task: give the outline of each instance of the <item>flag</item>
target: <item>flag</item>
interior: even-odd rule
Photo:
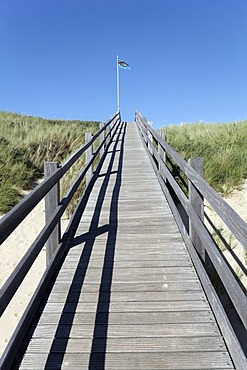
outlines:
[[[127,69],[130,70],[131,69],[127,63],[120,59],[118,59],[118,67],[123,69]]]

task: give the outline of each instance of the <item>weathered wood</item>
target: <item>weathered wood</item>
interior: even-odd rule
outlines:
[[[146,282],[139,283],[135,282],[125,282],[117,283],[113,282],[111,287],[111,291],[127,292],[131,291],[136,292],[143,292],[147,291],[158,292],[156,291],[162,292],[165,288],[167,292],[168,291],[196,291],[200,290],[200,285],[198,281],[194,281],[188,280],[182,281],[170,281],[168,286],[159,282],[148,283]],[[72,287],[70,282],[60,281],[55,284],[58,291],[65,290],[69,290],[72,292],[99,292],[100,289],[102,292],[109,291],[109,284],[103,282],[99,287],[99,283],[84,282],[82,288],[80,283],[73,283]]]
[[[134,337],[135,331],[130,330],[125,338],[123,333],[120,338],[116,338],[110,334],[107,340],[107,352],[150,352],[174,352],[180,355],[180,352],[200,352],[203,345],[204,352],[217,351],[221,352],[224,348],[224,344],[222,339],[215,336],[202,336],[199,342],[197,338],[192,335],[186,336],[186,331],[182,337],[163,337],[159,338],[159,341],[154,341],[149,331],[150,327],[143,326],[143,330],[136,333],[137,337]],[[31,341],[28,351],[35,353],[33,354],[48,352],[52,346],[52,353],[62,353],[64,349],[65,343],[62,332],[63,330],[66,337],[66,327],[62,327],[61,334],[56,339],[53,345],[52,344],[52,339],[47,332],[46,334],[46,338],[41,345],[39,340],[35,338]],[[92,344],[91,335],[82,336],[82,337],[69,339],[66,348],[66,353],[80,353],[78,352],[90,353]],[[96,352],[104,352],[104,340],[98,336],[97,341]],[[112,331],[114,332],[114,326],[111,326]],[[151,326],[151,328],[155,328],[155,326]],[[132,337],[128,337],[130,333]],[[142,328],[139,325],[138,328]]]
[[[0,221],[0,244],[7,239],[7,238],[32,210],[39,202],[48,192],[62,177],[71,167],[75,162],[87,149],[94,142],[104,129],[104,127],[95,134],[90,142],[84,145],[79,149],[59,168],[55,174],[53,174],[50,178],[43,182],[38,186],[29,194],[6,214]],[[120,116],[118,112],[107,125],[114,122],[114,126],[120,123]]]
[[[102,313],[98,315],[99,322],[104,322],[108,319],[109,326],[121,323],[123,325],[129,325],[133,324],[137,325],[168,324],[204,323],[214,322],[215,318],[208,307],[208,310],[200,311],[192,310],[194,311],[186,311],[146,312],[112,312],[110,316],[106,313]],[[48,312],[45,311],[40,318],[39,324],[44,325],[57,324],[66,325],[73,320],[73,324],[78,325],[91,324],[95,324],[95,312],[68,313],[64,313],[61,317],[60,313]]]
[[[143,338],[158,338],[161,343],[163,338],[173,338],[175,339],[183,337],[187,337],[187,341],[190,338],[203,337],[218,338],[222,345],[221,349],[226,350],[222,340],[219,335],[217,324],[212,322],[208,323],[193,323],[195,322],[186,324],[180,323],[179,324],[173,323],[161,323],[148,325],[144,324],[138,325],[133,324],[129,325],[127,324],[123,325],[120,323],[112,325],[108,325],[107,330],[107,338],[116,338],[116,342],[121,338],[138,338],[138,342],[145,345],[145,341],[139,339]],[[93,338],[94,334],[95,324],[74,325],[59,325],[59,329],[57,324],[51,324],[47,325],[39,325],[31,337],[37,339],[41,337],[45,339],[51,338],[52,340],[56,335],[56,338],[74,338],[78,339],[83,338]],[[105,329],[104,324],[99,324],[97,328],[97,333],[94,335],[98,338],[105,338]],[[156,346],[157,342],[153,339],[153,341],[149,340],[150,346]],[[198,346],[202,351],[202,345],[198,339]],[[43,339],[39,344],[45,343]]]
[[[216,293],[197,254],[194,249],[190,239],[184,226],[184,224],[179,214],[176,206],[167,188],[162,180],[162,178],[156,169],[155,163],[153,163],[153,167],[156,171],[158,177],[162,188],[168,200],[178,225],[180,230],[187,245],[189,249],[189,251],[201,280],[208,298],[212,306],[220,327],[221,329],[236,367],[236,369],[243,370],[247,368],[247,359],[233,329],[231,324],[221,303],[219,298]],[[150,157],[151,162],[154,160]],[[185,205],[186,202],[182,203]]]
[[[77,312],[89,312],[93,311],[102,312],[149,312],[167,312],[176,310],[176,312],[185,311],[200,311],[208,309],[208,303],[203,300],[198,301],[176,301],[176,303],[172,301],[160,301],[158,304],[157,301],[147,302],[144,301],[140,302],[128,302],[124,305],[120,302],[112,302],[109,307],[109,302],[100,302],[99,307],[96,302],[81,302],[77,303],[76,308]],[[46,305],[46,312],[59,312],[70,313],[74,312],[75,305],[74,303],[54,302],[48,302]]]
[[[60,199],[60,188],[58,181],[45,197],[45,220],[47,224],[55,211],[59,203]],[[46,243],[46,265],[48,266],[51,259],[60,241],[61,236],[61,232],[60,219],[57,224]],[[59,167],[59,162],[45,162],[44,167],[44,178],[47,179],[51,175],[56,172]]]
[[[36,258],[38,254],[61,217],[66,207],[70,201],[82,178],[86,169],[82,169],[78,177],[74,182],[69,192],[55,211],[53,219],[43,229],[34,242],[1,289],[0,294],[0,315],[4,311],[16,291]],[[42,278],[15,331],[0,360],[0,368],[6,369],[10,369],[14,360],[14,356],[21,344],[31,321],[35,314],[42,297],[61,259],[61,257],[68,241],[68,236],[74,235],[73,223],[70,223],[69,227],[66,231],[62,245],[56,251],[48,268]],[[11,221],[15,220],[17,226],[40,200],[54,185],[71,166],[79,155],[78,150],[74,156],[45,181],[39,186],[17,206],[7,214],[0,226],[0,230],[4,231],[3,236],[3,241],[11,233],[13,224],[6,232],[6,228]],[[88,194],[85,193],[77,208],[73,219],[77,219],[78,210],[84,206]],[[115,133],[120,123],[120,116],[116,115],[113,119],[116,123],[112,128],[113,132]],[[87,146],[92,144],[101,132],[99,131],[93,139],[81,149],[82,153],[86,150]],[[100,161],[95,171],[96,178],[102,162]],[[98,155],[96,150],[95,155]]]
[[[104,131],[102,131],[102,133],[100,135],[100,145],[102,145],[100,152],[100,158],[102,158],[104,153],[104,145],[103,147],[104,139]],[[100,124],[100,129],[103,129],[104,128],[104,124],[102,121]]]
[[[153,291],[139,292],[141,291],[133,292],[117,292],[111,291],[111,300],[118,302],[138,302],[143,300],[147,302],[152,301],[166,300],[167,301],[193,301],[205,299],[204,294],[200,291],[187,290],[185,291],[178,291],[170,290],[163,288],[163,291],[151,292]],[[66,290],[64,291],[60,291],[52,292],[48,300],[52,302],[62,302],[66,301],[71,303],[74,302],[81,302],[85,301],[90,302],[98,302],[98,292],[88,293],[81,293],[78,298],[78,291],[70,291]],[[101,302],[109,302],[109,292],[101,292]]]
[[[87,150],[86,153],[86,162],[87,164],[92,161],[93,155],[93,150],[91,145]],[[91,180],[93,173],[93,168],[92,163],[88,169],[86,176],[86,185],[88,185]],[[92,137],[92,133],[90,132],[86,132],[85,136],[85,140],[86,142],[90,141]]]
[[[110,127],[108,123],[106,126],[106,136],[105,134],[106,138],[106,145],[109,144],[110,138]]]
[[[164,150],[160,144],[158,140],[158,152],[161,159],[165,164],[166,162],[166,154]],[[160,132],[160,136],[164,141],[165,139],[165,131],[161,129]],[[164,181],[166,180],[163,172],[159,163],[159,171],[161,175],[164,179]]]
[[[192,259],[203,286],[207,297],[212,307],[218,323],[230,353],[233,359],[236,369],[241,370],[245,370],[247,367],[247,359],[245,355],[234,330],[228,318],[220,300],[216,293],[208,276],[205,269],[202,264],[191,242],[191,240],[185,228],[182,220],[179,214],[176,206],[170,194],[165,186],[161,183],[165,194],[173,211],[175,219],[184,238],[188,247],[188,250]]]
[[[201,286],[167,202],[162,196],[162,192],[137,133],[136,125],[128,125],[126,136],[124,126],[110,147],[99,177],[92,190],[89,201],[72,243],[44,309],[20,367],[27,369],[37,365],[37,358],[41,367],[77,368],[78,363],[80,368],[124,368],[128,369],[161,368],[190,369],[211,368],[233,368],[231,361]],[[139,172],[139,161],[142,161],[142,170]]]
[[[247,225],[244,221],[223,199],[195,170],[164,140],[159,138],[159,136],[156,132],[152,127],[148,126],[148,130],[152,133],[152,135],[160,144],[165,151],[170,155],[177,165],[181,168],[188,178],[196,187],[222,219],[228,227],[240,242],[247,251]],[[144,120],[141,120],[140,116],[136,116],[138,117],[137,121],[144,125],[145,125]]]
[[[191,205],[189,201],[167,168],[162,162],[159,158],[158,153],[154,146],[152,148],[158,162],[160,162],[163,169],[169,182],[170,183],[189,217],[196,228],[196,230],[201,240],[204,245],[211,260],[225,287],[246,329],[247,327],[247,313],[246,308],[247,302],[247,298],[244,292],[240,286],[233,273],[230,269],[225,257],[224,256],[215,245],[215,244],[201,220]],[[156,167],[154,164],[154,168]]]
[[[111,130],[112,131],[120,122],[120,115],[118,112],[113,118],[106,123],[104,127],[100,128],[97,133],[94,134],[94,135],[88,143],[86,143],[74,153],[65,161],[62,167],[64,171],[64,173],[68,171],[69,168],[76,162],[78,158],[80,158],[83,153],[91,146],[92,146],[95,141],[106,128],[110,131]],[[109,127],[111,124],[113,128],[109,129]],[[108,145],[109,141],[109,139],[107,143]]]
[[[123,370],[148,370],[152,369],[183,370],[188,370],[192,369],[197,370],[202,369],[207,370],[211,369],[218,370],[223,370],[234,369],[229,356],[227,352],[222,351],[182,352],[178,354],[175,352],[134,352],[130,351],[125,353],[117,352],[111,352],[107,353],[103,352],[94,354],[82,352],[72,353],[66,353],[62,356],[63,358],[61,369],[75,370],[78,369],[87,369],[90,362],[90,369],[95,370],[103,369],[114,370],[118,369]],[[57,363],[61,361],[61,357],[56,353],[50,354],[48,362],[50,366],[47,366],[47,353],[40,353],[38,357],[38,362],[34,363],[34,353],[30,352],[24,360],[20,367],[20,370],[40,370],[45,368],[50,369],[57,369]]]
[[[40,184],[7,213],[5,216],[0,219],[0,244],[8,238],[8,237],[40,201],[50,190],[63,176],[63,171],[60,167],[50,178]]]
[[[203,223],[204,221],[204,200],[202,195],[193,184],[190,180],[189,183],[189,200],[193,208]],[[204,262],[205,262],[205,249],[191,220],[189,220],[189,234],[191,238],[193,244]],[[203,176],[203,158],[199,157],[194,157],[189,159],[189,164],[202,178]]]

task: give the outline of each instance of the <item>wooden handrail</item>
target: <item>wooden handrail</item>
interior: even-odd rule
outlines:
[[[84,166],[49,220],[34,241],[28,250],[4,284],[0,290],[0,316],[4,312],[10,301],[33,264],[39,253],[53,231],[85,175],[105,143],[108,139],[112,131],[116,132],[117,128],[120,123],[120,114],[118,113],[93,136],[91,140],[84,145],[73,155],[53,174],[35,189],[9,212],[0,222],[1,242],[7,239],[10,234],[20,223],[26,216],[48,192],[62,177],[71,167],[80,156],[91,146],[92,146],[98,136],[109,126],[110,128],[108,133],[95,151],[90,161]]]
[[[149,152],[150,159],[163,191],[167,199],[186,245],[191,258],[209,302],[211,306],[229,350],[237,370],[246,370],[247,366],[247,359],[239,342],[239,340],[225,311],[220,299],[213,286],[203,264],[186,230],[184,223],[175,203],[167,187],[163,177],[156,165],[154,158],[153,158]]]
[[[97,178],[108,151],[108,149],[112,142],[112,139],[121,132],[121,120],[119,115],[113,125],[110,129],[111,139],[108,140],[110,136],[106,136],[95,151],[95,156],[101,152],[102,155],[99,160],[89,184],[86,187],[74,211],[71,219],[66,229],[62,239],[51,259],[49,267],[45,271],[34,293],[11,338],[0,360],[0,369],[11,369],[14,359],[13,354],[17,353],[24,339],[33,318],[36,313],[43,296],[45,293],[54,273],[61,262],[63,256],[67,249],[70,240],[73,236],[75,232],[75,227],[79,222],[84,211],[94,182]],[[80,180],[85,176],[87,168],[91,165],[92,161],[90,163],[83,167],[77,178],[71,186],[64,198],[65,200],[77,185],[81,182]],[[104,152],[100,151],[105,144]]]
[[[228,347],[237,369],[244,370],[247,364],[247,360],[245,355],[230,321],[213,286],[208,274],[208,260],[205,262],[202,257],[197,251],[192,239],[187,230],[183,220],[180,216],[176,205],[170,193],[170,188],[173,190],[184,209],[189,219],[197,233],[204,248],[220,278],[245,328],[247,328],[247,301],[246,290],[238,280],[231,267],[223,254],[218,248],[215,242],[211,236],[201,216],[197,214],[190,201],[171,173],[164,160],[167,154],[172,158],[175,164],[181,169],[197,190],[199,194],[205,197],[215,210],[246,250],[247,248],[247,225],[240,217],[208,183],[182,158],[179,155],[143,118],[140,113],[136,113],[136,122],[139,128],[140,134],[160,183],[170,205],[195,267],[204,287],[204,289],[225,339]]]
[[[152,135],[153,138],[157,141],[164,151],[170,155],[174,161],[180,168],[194,185],[196,187],[209,203],[221,218],[235,236],[247,251],[247,224],[230,206],[199,174],[158,134],[154,129],[145,122],[139,114],[137,114],[136,117],[137,122],[141,123]],[[148,137],[145,138],[148,140]]]
[[[55,172],[32,191],[7,213],[0,221],[0,244],[7,239],[7,238],[32,210],[39,202],[49,191],[64,175],[71,167],[76,161],[95,141],[100,134],[117,119],[120,119],[120,114],[116,113],[112,119],[100,129],[96,133],[89,142],[86,143],[73,154],[70,158],[66,160],[64,164]]]

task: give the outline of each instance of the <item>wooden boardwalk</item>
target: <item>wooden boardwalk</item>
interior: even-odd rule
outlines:
[[[17,367],[23,369],[127,369],[234,369],[231,360],[185,246],[167,202],[163,194],[134,123],[122,125],[113,142],[92,192],[89,201],[67,255],[53,287],[47,302],[43,309],[37,326],[33,328],[25,355]]]

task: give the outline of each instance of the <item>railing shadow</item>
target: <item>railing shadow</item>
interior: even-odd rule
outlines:
[[[103,369],[105,364],[105,357],[107,341],[111,288],[112,282],[114,258],[118,223],[118,201],[122,178],[124,141],[126,130],[126,123],[123,123],[118,133],[112,150],[107,154],[111,156],[107,171],[104,175],[104,179],[97,200],[88,233],[75,237],[71,244],[71,248],[84,242],[85,244],[76,268],[73,278],[56,331],[55,336],[46,363],[45,368],[49,368],[55,364],[59,369],[62,365],[73,324],[74,319],[79,301],[81,290],[83,285],[96,238],[99,234],[107,233],[104,261],[101,279],[95,320],[93,338],[89,365],[88,369]],[[113,189],[110,208],[109,225],[99,226],[100,217],[107,189],[110,179],[113,174],[117,177]],[[57,351],[57,342],[61,335],[66,321],[66,337],[59,341],[59,354]],[[119,153],[118,167],[116,171],[112,171],[117,151]],[[120,141],[121,147],[120,151],[117,149]],[[70,315],[66,309],[69,304]]]
[[[109,316],[111,289],[113,274],[114,260],[118,222],[118,202],[122,179],[123,156],[124,152],[124,141],[126,130],[126,125],[125,123],[122,139],[116,179],[112,194],[109,219],[109,228],[105,251],[104,262],[101,279],[95,322],[92,346],[89,364],[89,369],[105,369],[105,362]],[[102,317],[102,307],[105,314]]]

